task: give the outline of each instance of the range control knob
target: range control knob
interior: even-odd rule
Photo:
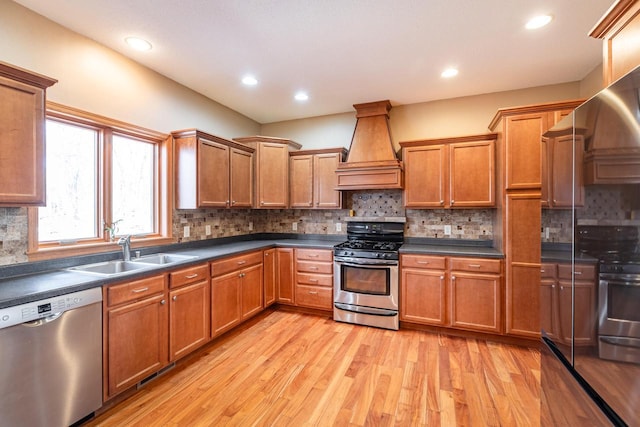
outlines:
[[[381,254],[380,253],[376,253],[375,256],[376,258],[380,258],[381,256]]]

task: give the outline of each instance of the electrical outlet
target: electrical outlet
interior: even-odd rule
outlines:
[[[444,235],[450,236],[451,234],[451,225],[445,225],[444,228]]]
[[[205,228],[205,235],[207,236],[211,235],[211,227],[210,225],[206,225]]]
[[[250,221],[248,225],[249,232],[250,231],[254,230],[253,229],[253,222]]]
[[[342,230],[342,224],[340,223],[336,223],[335,226],[337,232],[341,232]]]
[[[184,226],[183,233],[183,237],[186,238],[190,237],[190,227],[188,226]]]
[[[550,229],[551,228],[547,227],[545,229],[545,238],[548,239],[549,239],[550,235]]]
[[[297,222],[293,222],[292,225],[292,229],[293,231],[297,231],[298,230],[298,226]]]

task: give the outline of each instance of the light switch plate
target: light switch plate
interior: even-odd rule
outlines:
[[[451,234],[451,225],[445,225],[444,228],[444,235],[450,236]]]
[[[336,223],[335,226],[337,232],[341,232],[342,230],[342,224],[340,223]]]
[[[292,225],[292,229],[293,231],[297,231],[298,227],[298,226],[297,222],[293,222]]]
[[[207,236],[211,235],[211,227],[210,225],[206,225],[205,228],[205,235]]]
[[[248,227],[249,231],[252,231],[253,229],[253,222],[249,222]]]
[[[183,237],[187,238],[190,237],[190,227],[188,226],[184,226],[183,233]]]

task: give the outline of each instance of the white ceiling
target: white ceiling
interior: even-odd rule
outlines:
[[[172,79],[261,123],[353,111],[352,104],[387,99],[398,105],[581,80],[602,61],[602,41],[588,38],[588,33],[614,0],[108,0],[15,0],[21,4],[60,24],[97,41]],[[550,25],[538,31],[524,30],[527,19],[538,13],[551,13],[555,18]],[[123,40],[130,35],[142,36],[153,44],[153,50],[143,53],[130,50]],[[441,70],[452,65],[457,66],[461,74],[446,81],[440,77]],[[240,79],[246,73],[256,75],[260,85],[253,87],[242,86]],[[303,103],[293,100],[297,90],[306,90],[311,98]]]

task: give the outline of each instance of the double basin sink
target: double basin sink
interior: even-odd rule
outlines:
[[[155,267],[168,265],[183,261],[198,258],[195,256],[159,253],[136,258],[128,261],[117,260],[78,266],[65,269],[68,271],[91,274],[92,275],[107,277],[120,275],[140,270],[151,269]]]

